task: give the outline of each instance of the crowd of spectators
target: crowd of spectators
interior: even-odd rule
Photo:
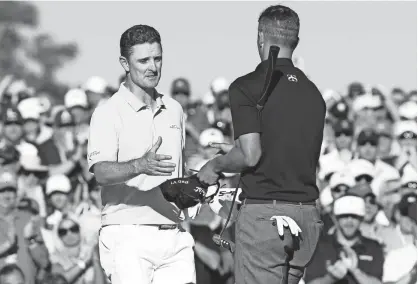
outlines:
[[[101,190],[87,166],[87,150],[89,120],[95,107],[108,99],[116,90],[100,77],[91,77],[83,84],[67,92],[62,104],[55,104],[46,96],[28,88],[23,81],[12,82],[5,87],[0,84],[1,111],[0,132],[0,284],[71,283],[84,284],[107,283],[100,265],[97,245],[100,226]],[[344,93],[324,89],[322,93],[328,109],[327,113],[323,145],[319,162],[317,184],[321,194],[318,202],[323,216],[324,228],[317,251],[305,274],[304,283],[416,283],[417,258],[416,253],[417,123],[417,90],[408,92],[399,88],[389,90],[380,85],[370,87],[352,82]],[[181,104],[187,117],[185,156],[187,175],[192,175],[218,152],[209,143],[233,143],[233,129],[228,99],[229,81],[221,77],[213,80],[208,91],[197,100],[192,96],[190,82],[184,78],[174,79],[169,94]],[[195,251],[197,284],[233,284],[233,254],[213,244],[212,236],[221,230],[226,221],[213,213],[208,206],[203,206],[196,219],[185,221],[184,226],[195,237]],[[221,181],[222,187],[233,188],[238,184],[239,175],[228,174]],[[234,221],[226,229],[227,238],[234,240]]]

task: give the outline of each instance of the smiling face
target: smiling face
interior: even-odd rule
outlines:
[[[120,62],[125,71],[129,72],[129,76],[132,82],[143,89],[151,89],[155,88],[158,84],[161,77],[162,61],[162,48],[160,44],[156,42],[152,43],[148,43],[138,44],[131,47],[129,56],[128,58],[121,56],[120,58]]]

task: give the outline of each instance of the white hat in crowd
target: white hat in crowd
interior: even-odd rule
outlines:
[[[323,98],[326,103],[327,104],[328,104],[330,100],[334,99],[335,101],[339,101],[342,97],[338,92],[332,89],[325,89],[325,90],[321,92]]]
[[[363,110],[367,108],[378,108],[384,105],[380,97],[369,93],[365,94],[357,97],[356,98],[353,102],[352,109],[356,112]]]
[[[356,215],[362,217],[366,216],[365,215],[365,202],[363,198],[357,196],[345,195],[335,200],[333,206],[333,211],[335,216],[344,215]]]
[[[354,159],[349,163],[348,167],[349,171],[354,178],[355,178],[362,175],[368,175],[372,177],[374,177],[375,173],[375,168],[373,164],[369,161],[364,159]]]
[[[215,78],[212,82],[210,87],[214,95],[227,91],[228,91],[230,83],[229,82],[226,78],[222,77],[217,77],[219,78]]]
[[[324,157],[321,161],[320,168],[320,172],[319,170],[318,177],[322,180],[324,180],[328,175],[344,170],[345,166],[343,161],[339,159],[337,160],[333,159],[332,161],[329,159],[324,159]]]
[[[84,90],[75,88],[77,89],[71,89],[65,94],[64,103],[65,107],[68,108],[77,107],[88,108],[88,101],[87,96]]]
[[[417,180],[417,171],[412,167],[405,167],[403,174],[401,178],[401,186],[404,187],[416,188]]]
[[[409,132],[412,133],[417,134],[417,125],[416,121],[410,120],[406,120],[404,121],[400,121],[396,123],[395,122],[394,131],[394,135],[397,137],[401,136]]]
[[[92,76],[84,83],[83,88],[86,91],[88,91],[96,93],[101,93],[99,94],[105,93],[108,86],[107,81],[102,78],[98,76]]]
[[[69,179],[66,175],[56,174],[58,175],[53,175],[48,178],[46,184],[46,195],[49,195],[54,192],[69,193],[71,190],[71,184]]]
[[[21,143],[21,144],[17,146],[17,149],[20,153],[19,162],[22,167],[23,168],[28,171],[39,172],[47,172],[49,167],[42,165],[41,161],[39,157],[37,148],[32,144],[28,143]]]
[[[342,185],[346,185],[347,187],[351,187],[355,186],[356,182],[354,177],[350,174],[345,172],[337,172],[333,174],[330,180],[329,185],[330,189],[332,189],[338,186]]]
[[[24,120],[33,120],[38,121],[40,118],[42,111],[43,113],[43,108],[39,99],[40,98],[34,97],[30,97],[32,98],[27,98],[23,100],[19,103],[17,107],[21,115]]]
[[[416,120],[417,116],[417,103],[413,101],[407,101],[400,105],[398,109],[398,112],[401,117],[408,120]]]
[[[2,190],[8,188],[12,188],[17,189],[17,176],[11,171],[2,171],[0,174],[0,190]]]
[[[199,137],[199,142],[202,147],[208,147],[210,143],[224,143],[225,139],[223,134],[219,129],[213,128],[208,128],[201,132],[200,136]]]

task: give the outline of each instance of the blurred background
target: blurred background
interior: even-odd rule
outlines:
[[[101,189],[87,168],[86,151],[90,118],[95,108],[113,95],[123,80],[123,70],[118,61],[120,35],[135,23],[154,26],[162,35],[163,59],[162,78],[157,90],[178,100],[187,115],[185,160],[187,168],[197,170],[216,154],[209,142],[233,142],[233,132],[228,95],[228,87],[236,78],[254,70],[259,61],[256,45],[258,17],[262,10],[274,2],[15,2],[1,1],[0,7],[0,283],[106,283],[99,261],[97,249],[97,236],[100,225]],[[377,242],[377,253],[384,254],[384,262],[373,261],[382,283],[416,283],[417,93],[417,2],[358,2],[283,2],[299,14],[301,21],[300,43],[294,54],[293,62],[317,84],[327,105],[327,115],[318,173],[319,202],[325,227],[322,239],[346,229],[340,217],[342,211],[360,222],[351,224],[350,231]],[[214,214],[207,206],[203,206],[201,213],[194,221],[185,221],[184,226],[195,238],[197,284],[212,283],[234,284],[232,254],[214,245],[212,235],[220,231],[225,220]],[[334,202],[349,193],[359,196],[363,203],[359,208]],[[221,182],[225,188],[234,188],[238,181],[237,175],[227,175]],[[227,238],[234,240],[234,221],[225,233]],[[304,282],[319,283],[308,272]],[[332,267],[328,261],[323,267]]]

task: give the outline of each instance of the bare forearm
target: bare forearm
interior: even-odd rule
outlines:
[[[325,276],[318,278],[315,279],[309,282],[306,283],[308,284],[332,284],[336,282],[334,278],[331,275],[327,274]]]
[[[359,269],[358,268],[350,271],[359,284],[381,284],[382,282],[378,279],[372,276],[368,275]]]
[[[235,146],[235,147],[230,150],[227,154],[219,156],[213,159],[211,162],[214,163],[214,168],[216,172],[239,173],[241,172],[245,169],[249,167],[246,159],[241,149],[240,148]]]
[[[131,161],[123,162],[120,163],[116,162],[100,162],[94,165],[94,172],[97,182],[102,185],[110,185],[122,183],[127,181],[137,176],[143,172],[136,164],[135,160]]]

